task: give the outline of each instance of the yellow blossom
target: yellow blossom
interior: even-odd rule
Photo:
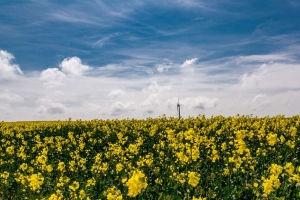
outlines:
[[[65,163],[63,162],[59,162],[58,165],[57,169],[62,172],[63,171],[65,170]]]
[[[43,184],[44,178],[41,173],[36,173],[38,174],[33,174],[28,177],[27,179],[29,183],[29,186],[31,190],[35,191],[39,189],[40,189],[41,185]]]
[[[96,181],[94,177],[90,179],[87,181],[87,183],[86,187],[96,186],[94,185],[96,185]]]
[[[106,195],[107,199],[108,200],[122,200],[123,198],[123,197],[120,190],[119,190],[114,186],[112,187],[107,189],[104,193]]]
[[[77,191],[75,190],[79,189],[79,182],[75,181],[74,181],[72,185],[69,186],[69,190],[70,189],[73,191]]]
[[[146,188],[148,184],[147,183],[147,178],[144,173],[139,170],[135,170],[137,171],[134,171],[132,177],[127,181],[126,185],[128,188],[128,196],[132,197],[136,197],[142,190]]]
[[[199,174],[196,172],[188,172],[188,176],[189,180],[188,179],[188,184],[193,185],[191,186],[196,187],[198,184],[200,180],[200,174]]]
[[[295,169],[295,168],[291,162],[290,162],[286,163],[286,165],[284,167],[285,171],[290,175],[292,175]]]

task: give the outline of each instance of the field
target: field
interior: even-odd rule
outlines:
[[[180,119],[163,117],[159,118],[142,120],[131,119],[123,120],[94,120],[88,121],[76,120],[41,122],[0,122],[0,199],[7,199],[156,199],[296,199],[300,199],[300,191],[299,187],[300,179],[300,116],[289,117],[281,116],[260,118],[251,116],[245,116],[227,117],[219,116],[208,118],[201,115],[195,118]]]

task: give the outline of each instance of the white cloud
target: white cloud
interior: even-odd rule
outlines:
[[[163,63],[162,64],[158,64],[158,66],[156,68],[159,73],[167,72],[171,67],[172,69],[172,65],[173,63],[168,59],[164,59]]]
[[[113,33],[115,34],[111,34],[96,41],[94,44],[95,45],[99,47],[102,47],[104,44],[105,43],[110,40],[110,39],[119,35],[121,34],[119,33]]]
[[[40,79],[46,87],[52,88],[58,86],[62,85],[62,81],[66,78],[66,75],[57,68],[49,68],[45,70],[40,74]]]
[[[263,77],[265,73],[266,74],[268,70],[268,66],[267,64],[263,64],[251,74],[250,75],[247,73],[243,74],[240,78],[241,84],[242,82],[242,87],[247,88],[254,88],[258,86],[261,81],[263,81]]]
[[[152,81],[152,83],[147,87],[149,88],[142,90],[145,91],[150,91],[152,93],[159,93],[170,89],[172,87],[170,86],[159,86],[156,81]]]
[[[159,94],[150,94],[148,98],[140,104],[142,108],[143,107],[149,107],[153,108],[154,107],[158,107],[158,106],[160,102],[159,98]]]
[[[17,102],[21,102],[25,99],[24,98],[16,94],[12,93],[8,90],[3,90],[5,91],[0,91],[0,103],[1,101],[9,103]]]
[[[186,68],[190,67],[195,64],[198,59],[199,58],[193,58],[189,60],[187,60],[179,67],[182,68]]]
[[[275,90],[291,88],[289,89],[298,88],[299,88],[300,82],[299,76],[300,70],[300,65],[298,64],[275,63],[271,63],[260,65],[262,66],[255,70],[250,74],[246,73],[240,77],[240,82],[243,88],[247,88],[266,89],[271,89]]]
[[[157,70],[160,74],[161,73],[168,70],[169,66],[163,65],[159,64],[161,65],[158,65]]]
[[[148,114],[152,114],[156,111],[154,110],[158,111],[161,106],[160,101],[161,103],[161,97],[162,93],[164,95],[170,90],[171,86],[159,86],[156,81],[152,81],[152,83],[145,89],[144,87],[143,91],[146,92],[150,92],[149,96],[143,101],[139,104],[142,110],[146,111]]]
[[[198,97],[190,99],[190,103],[193,108],[198,109],[203,109],[216,107],[219,101],[219,99],[217,98],[210,99],[210,98],[203,96],[198,96]]]
[[[120,101],[113,103],[111,107],[111,115],[116,116],[120,115],[121,114],[126,113],[130,111],[132,111],[136,108],[135,107],[133,102],[125,102],[127,103],[119,102]]]
[[[65,113],[67,109],[65,105],[61,103],[56,102],[49,98],[39,98],[37,101],[38,104],[40,104],[36,110],[36,113],[43,114],[52,114],[50,115],[57,114],[61,114]]]
[[[114,90],[109,93],[108,96],[115,98],[116,98],[125,94],[125,91],[121,89],[116,89],[118,90]]]
[[[80,76],[84,74],[84,73],[90,69],[90,67],[81,63],[81,59],[77,57],[70,57],[72,58],[67,58],[62,61],[60,65],[60,68],[61,66],[63,72],[68,75],[75,76]]]
[[[270,101],[268,99],[267,95],[263,94],[258,94],[260,95],[255,96],[252,101],[252,105],[251,109],[254,110],[261,110],[265,107],[270,105]]]
[[[14,78],[18,75],[22,74],[22,72],[17,64],[12,64],[12,60],[14,59],[14,56],[6,51],[0,50],[0,80],[3,79],[5,80]]]
[[[261,79],[258,75],[254,74],[248,75],[250,74],[246,73],[242,75],[240,79],[242,84],[242,87],[251,88],[256,87]]]

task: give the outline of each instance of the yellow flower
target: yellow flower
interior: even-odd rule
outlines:
[[[6,152],[10,155],[12,155],[14,152],[14,146],[11,146],[6,148]]]
[[[196,187],[198,184],[200,180],[200,174],[199,174],[196,172],[188,172],[188,176],[189,180],[188,179],[188,184],[194,186],[192,187]]]
[[[227,149],[227,145],[226,142],[223,142],[221,146],[222,151],[225,151]]]
[[[84,190],[80,190],[79,193],[79,198],[81,199],[85,199],[86,198],[86,194]]]
[[[285,171],[290,175],[292,175],[295,169],[295,168],[291,162],[290,162],[286,163],[286,165],[284,167]]]
[[[230,174],[230,170],[228,168],[224,168],[223,171],[223,175],[225,176],[229,176]]]
[[[107,189],[104,193],[105,196],[106,194],[107,200],[122,200],[122,198],[123,198],[120,190],[119,190],[114,186],[112,187]]]
[[[77,168],[75,167],[76,163],[74,160],[70,160],[72,161],[69,161],[69,167],[70,171],[75,172],[73,171],[77,171]]]
[[[127,179],[126,177],[124,178],[122,178],[121,182],[124,183],[128,180]]]
[[[65,163],[63,162],[59,162],[58,165],[57,169],[62,172],[63,170],[64,172],[65,167]]]
[[[258,187],[258,183],[255,182],[253,185],[256,189]]]
[[[277,135],[278,134],[275,134],[269,133],[266,137],[267,140],[269,145],[272,146],[274,146],[278,140]]]
[[[192,200],[206,200],[207,198],[198,197],[200,198],[193,197]]]
[[[62,177],[59,178],[59,182],[57,183],[57,187],[61,187],[68,183],[70,180],[70,178],[62,176]]]
[[[123,169],[123,165],[120,163],[119,162],[116,166],[116,171],[119,172]]]
[[[5,180],[0,180],[5,184],[9,183],[8,182],[7,180],[9,176],[9,172],[5,171],[2,173],[0,173],[0,178],[4,179]]]
[[[76,191],[79,187],[79,183],[76,181],[74,181],[72,185],[69,186],[69,189],[73,190],[71,191]]]
[[[90,179],[87,181],[87,183],[86,187],[88,187],[95,186],[96,182],[95,178],[94,177]]]
[[[28,165],[26,163],[22,163],[19,168],[23,171],[25,171],[27,169]]]
[[[278,177],[282,172],[283,167],[279,165],[275,164],[271,164],[271,168],[270,166],[269,170],[272,175],[274,175]]]
[[[56,194],[52,194],[49,198],[48,200],[58,200],[58,196]]]
[[[265,179],[264,177],[262,178],[263,182],[262,184],[263,188],[264,195],[267,196],[274,191],[279,188],[281,184],[279,178],[278,180],[278,176],[274,175],[271,175],[269,179]]]
[[[27,179],[29,183],[29,186],[31,190],[35,191],[39,189],[40,189],[41,185],[43,184],[44,178],[41,173],[37,173],[39,174],[34,174],[30,175]]]
[[[50,172],[48,173],[52,172],[53,168],[51,165],[47,165],[46,168],[47,172]]]
[[[159,178],[156,178],[155,181],[155,183],[162,185],[163,180]]]
[[[42,155],[37,157],[37,162],[43,165],[46,164],[47,160],[48,159],[46,155]]]
[[[131,178],[127,181],[126,185],[128,188],[128,196],[132,197],[136,197],[142,190],[146,188],[148,184],[147,183],[147,178],[144,173],[139,170],[136,171],[135,170]]]

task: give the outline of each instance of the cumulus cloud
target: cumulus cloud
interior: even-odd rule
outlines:
[[[148,98],[140,104],[141,108],[146,111],[146,112],[151,114],[154,113],[155,108],[158,108],[160,104],[160,95],[158,94],[150,94]]]
[[[24,100],[23,97],[20,96],[16,94],[12,93],[8,90],[1,91],[0,89],[0,102],[5,102],[9,103],[18,102],[22,102]]]
[[[142,90],[144,91],[148,91],[152,93],[158,93],[162,92],[166,90],[168,90],[172,87],[170,86],[159,86],[156,81],[152,81],[152,82],[148,87],[148,88]]]
[[[242,86],[242,87],[247,88],[253,88],[257,87],[260,81],[262,81],[262,76],[267,73],[267,64],[263,64],[256,70],[251,74],[246,73],[241,76],[240,79]]]
[[[203,96],[199,96],[195,98],[190,99],[192,107],[198,109],[203,109],[216,107],[219,101],[219,99],[217,98],[210,99],[210,98]]]
[[[260,95],[255,96],[252,101],[251,104],[252,105],[251,110],[261,110],[265,107],[270,105],[270,103],[268,99],[267,95],[263,94],[258,94]]]
[[[298,75],[300,71],[299,64],[274,63],[272,62],[270,63],[261,65],[259,68],[250,73],[243,74],[240,78],[240,83],[243,88],[248,88],[260,90],[261,89],[266,89],[275,91],[291,89],[289,90],[299,89],[300,82],[299,75]],[[257,93],[261,93],[259,90]]]
[[[114,90],[109,93],[108,96],[115,98],[116,98],[125,94],[125,91],[121,89],[116,89],[118,90]]]
[[[52,115],[57,114],[61,114],[65,113],[67,109],[65,105],[61,103],[56,102],[49,98],[39,98],[37,101],[38,104],[40,104],[37,109],[36,112],[40,114],[50,114]]]
[[[132,111],[136,108],[134,108],[134,103],[132,102],[125,102],[127,103],[119,102],[120,101],[113,103],[111,107],[111,115],[116,116],[121,115],[119,114],[127,113],[128,111]]]
[[[167,91],[170,90],[171,86],[160,86],[156,81],[152,81],[152,82],[148,87],[143,89],[144,92],[150,92],[149,96],[143,101],[139,104],[142,110],[146,111],[149,115],[150,114],[154,113],[154,110],[158,110],[158,109],[160,106],[160,98],[162,93]]]
[[[254,74],[250,74],[250,75],[247,73],[246,73],[242,75],[240,79],[242,84],[242,87],[249,88],[251,88],[256,87],[261,79],[258,75]]]
[[[23,74],[18,65],[12,63],[12,61],[14,58],[14,56],[6,51],[0,50],[0,79],[4,79],[5,80],[9,79],[14,78],[18,75],[19,75]]]
[[[65,79],[66,75],[57,68],[49,68],[41,72],[40,76],[40,80],[42,81],[44,86],[51,88],[61,85],[62,85],[62,81]]]
[[[72,58],[67,58],[62,61],[60,65],[60,68],[61,66],[63,72],[68,75],[75,76],[80,76],[84,74],[84,73],[90,69],[90,67],[81,63],[81,59],[77,57],[70,57]]]

